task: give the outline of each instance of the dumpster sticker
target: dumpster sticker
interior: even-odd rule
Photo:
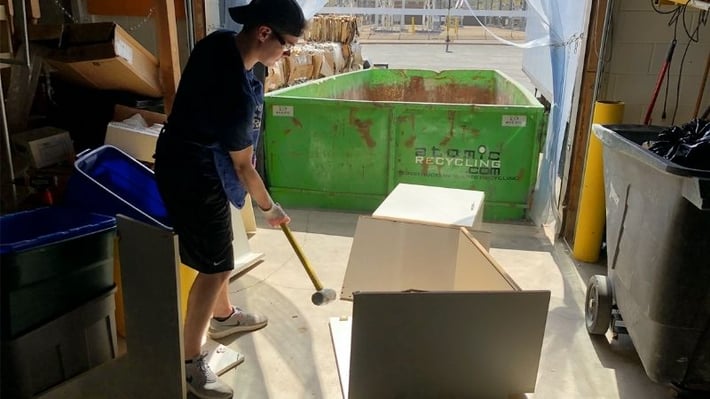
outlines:
[[[502,115],[502,127],[527,127],[527,115]]]
[[[455,174],[459,177],[465,177],[477,179],[506,180],[519,180],[520,176],[501,176],[501,169],[502,163],[500,151],[492,151],[485,145],[481,145],[474,149],[464,149],[456,148],[444,149],[434,146],[430,148],[423,147],[415,148],[414,164],[421,165],[426,172],[417,173],[407,172],[400,172],[400,174],[426,176],[430,175],[428,171],[430,165],[433,166],[455,168],[449,169],[452,173],[457,170],[466,171],[462,174]],[[430,173],[434,177],[440,177],[440,173]]]
[[[273,116],[276,117],[293,117],[294,115],[294,110],[293,106],[274,105],[273,108]]]

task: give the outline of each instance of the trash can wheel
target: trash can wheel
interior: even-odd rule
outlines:
[[[585,322],[588,333],[594,335],[604,335],[609,327],[611,319],[611,311],[612,303],[610,282],[607,277],[602,275],[595,275],[590,278],[587,286],[585,310]]]

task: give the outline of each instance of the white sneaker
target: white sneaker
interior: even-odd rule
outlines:
[[[233,313],[226,320],[220,321],[214,318],[211,319],[208,334],[209,337],[215,339],[225,337],[232,334],[256,330],[266,326],[268,320],[264,315],[257,313],[250,313],[237,307],[233,307]]]
[[[188,391],[194,395],[201,399],[228,399],[233,397],[233,389],[221,381],[211,369],[206,359],[207,353],[205,352],[196,358],[186,361],[185,366],[185,371]]]

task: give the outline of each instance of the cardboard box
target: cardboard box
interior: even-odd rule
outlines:
[[[312,56],[304,51],[300,53],[293,53],[286,59],[287,71],[287,84],[289,85],[311,79],[313,72],[313,67]]]
[[[284,59],[279,59],[274,65],[268,68],[268,73],[265,80],[265,88],[266,92],[275,90],[282,87],[286,84],[285,63]]]
[[[121,90],[152,97],[162,97],[162,92],[159,76],[159,67],[157,58],[140,45],[137,41],[118,25],[114,23],[91,23],[87,24],[68,24],[64,26],[60,43],[60,48],[53,51],[47,57],[47,61],[61,76],[76,83],[100,89]]]
[[[164,123],[167,118],[163,114],[117,105],[114,110],[114,121],[108,123],[104,144],[112,145],[122,150],[137,160],[150,163],[154,162],[153,154],[154,156],[158,136]]]
[[[41,168],[63,162],[73,162],[75,155],[72,141],[68,132],[64,130],[54,127],[44,127],[15,134],[11,136],[13,148],[18,156],[25,157],[30,160],[32,167],[37,168]]]
[[[360,216],[355,232],[340,299],[353,299],[352,318],[330,318],[331,333],[344,395],[352,399],[380,397],[407,397],[413,393],[427,397],[506,398],[515,394],[534,392],[536,383],[550,297],[550,290],[523,290],[478,241],[466,227],[433,223]],[[426,323],[416,318],[426,314]]]

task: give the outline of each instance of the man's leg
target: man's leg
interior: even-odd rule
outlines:
[[[201,354],[201,349],[202,339],[212,316],[213,309],[224,288],[226,291],[226,284],[232,271],[221,272],[221,273],[212,274],[198,273],[189,292],[184,330],[184,339],[185,359],[191,359]]]
[[[224,280],[224,281],[216,298],[212,312],[212,316],[218,318],[226,318],[232,315],[233,311],[233,307],[229,298],[228,286],[229,284],[229,278]]]

